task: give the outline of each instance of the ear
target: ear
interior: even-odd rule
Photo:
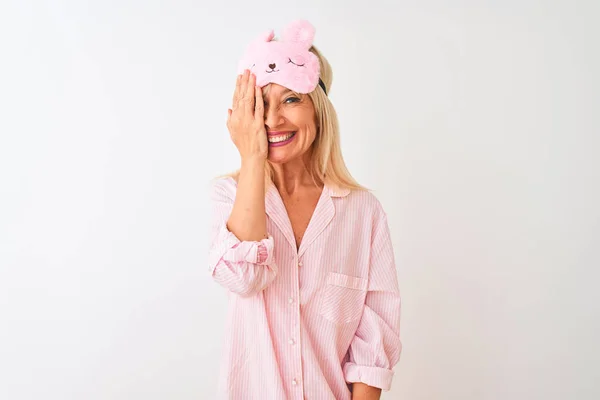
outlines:
[[[252,43],[253,44],[258,44],[266,42],[270,42],[274,37],[274,32],[273,30],[269,30],[269,31],[264,32],[255,39]]]
[[[306,20],[298,20],[289,24],[284,30],[282,36],[282,41],[290,43],[296,43],[300,44],[308,50],[312,45],[315,33],[315,27]]]

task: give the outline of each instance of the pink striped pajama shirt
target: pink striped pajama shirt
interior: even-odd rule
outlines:
[[[289,400],[351,400],[351,382],[361,382],[389,391],[393,375],[392,369],[399,359],[401,348],[399,335],[401,302],[394,258],[386,215],[378,200],[370,192],[339,189],[326,184],[298,249],[284,204],[276,188],[271,185],[265,198],[268,238],[259,242],[241,241],[227,229],[226,223],[232,210],[236,192],[236,183],[232,178],[216,179],[211,189],[213,219],[209,257],[209,269],[213,279],[229,291],[229,299],[225,343],[219,385],[219,399]]]

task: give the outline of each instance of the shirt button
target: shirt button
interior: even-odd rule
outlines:
[[[292,385],[297,385],[297,380],[295,379],[292,380]]]
[[[300,261],[298,264],[299,267],[302,267],[303,265],[302,261],[301,263]]]
[[[293,299],[291,296],[288,300],[288,303],[291,304],[293,303]]]
[[[294,345],[295,344],[295,340],[293,339],[289,339],[289,343],[290,345]]]

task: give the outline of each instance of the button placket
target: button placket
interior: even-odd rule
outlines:
[[[289,298],[288,302],[294,305],[294,310],[295,314],[294,319],[294,325],[292,328],[293,335],[289,338],[288,342],[290,346],[295,347],[292,351],[295,356],[294,358],[295,370],[295,377],[292,381],[292,385],[296,387],[300,390],[299,395],[303,399],[303,388],[300,383],[302,376],[302,356],[300,343],[301,335],[300,297],[299,269],[295,269],[295,299]],[[297,258],[295,260],[297,266],[300,267],[304,264]]]

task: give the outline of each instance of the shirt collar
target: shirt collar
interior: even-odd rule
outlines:
[[[346,188],[341,188],[329,182],[325,182],[324,189],[327,190],[328,194],[332,197],[346,197],[350,192],[350,190]]]
[[[330,182],[326,181],[324,185],[324,190],[326,190],[326,193],[331,197],[346,197],[349,193],[350,195],[351,190],[346,188],[342,188]],[[269,186],[269,187],[268,191],[277,190],[274,184],[272,182]]]

